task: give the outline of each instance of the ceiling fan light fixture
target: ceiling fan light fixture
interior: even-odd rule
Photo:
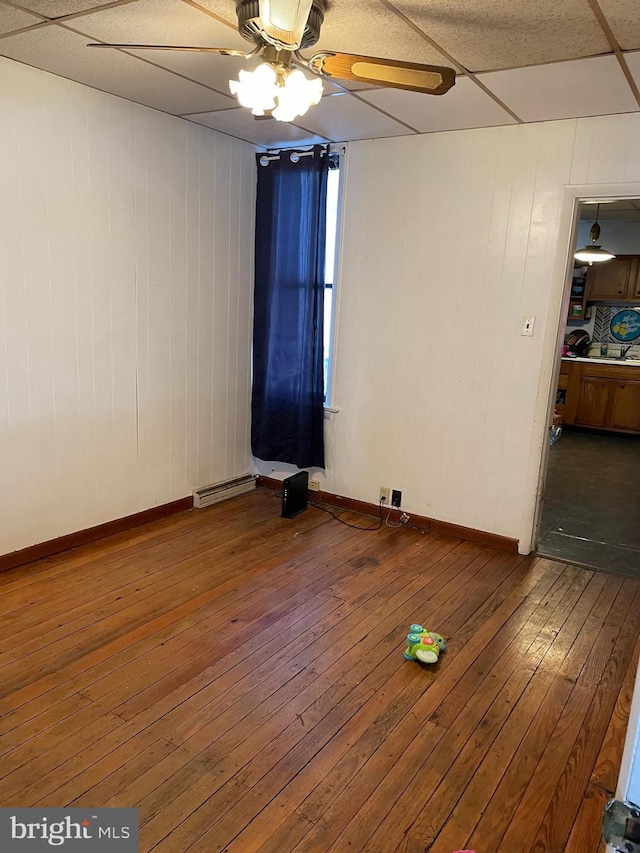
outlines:
[[[308,79],[299,69],[280,68],[264,61],[253,71],[240,70],[238,80],[229,80],[230,92],[237,97],[240,105],[251,109],[254,115],[263,115],[268,112],[279,121],[290,122],[302,115],[313,105],[319,103],[323,93],[322,81],[318,79]]]

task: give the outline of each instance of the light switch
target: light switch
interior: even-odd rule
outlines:
[[[530,317],[526,318],[523,318],[521,333],[522,336],[528,336],[533,337],[534,331],[535,317]]]

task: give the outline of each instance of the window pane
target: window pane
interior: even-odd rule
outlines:
[[[333,290],[329,287],[325,287],[324,292],[324,379],[325,401],[327,401],[329,392],[329,364],[330,358],[332,306],[333,294]]]
[[[339,169],[331,169],[328,174],[326,220],[325,273],[325,283],[334,283],[336,238],[337,224],[338,192],[339,188]]]
[[[325,404],[329,405],[331,401],[331,355],[333,308],[333,288],[335,280],[336,253],[340,172],[338,168],[329,170],[328,177],[326,211],[325,275],[324,308],[324,330],[323,353]]]

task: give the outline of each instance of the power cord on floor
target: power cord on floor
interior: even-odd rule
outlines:
[[[411,527],[424,535],[428,532],[421,528],[411,521],[410,517],[406,513],[402,513],[398,522],[393,522],[389,520],[394,507],[389,507],[386,517],[383,520],[382,510],[384,499],[379,502],[379,519],[377,524],[373,526],[365,527],[353,524],[342,519],[333,512],[316,501],[309,500],[308,504],[313,507],[325,512],[342,524],[348,527],[359,530],[368,531],[375,531],[381,529],[383,523],[390,528],[397,528],[405,526]],[[282,498],[282,492],[274,492],[274,497],[278,499]]]
[[[314,501],[309,501],[309,505],[331,515],[335,520],[348,527],[359,530],[368,531],[375,531],[380,529],[383,523],[382,508],[383,501],[380,501],[379,506],[379,522],[374,526],[365,527],[353,524],[344,520],[336,515],[330,510]]]

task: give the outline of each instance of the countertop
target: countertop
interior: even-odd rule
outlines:
[[[616,357],[570,357],[562,357],[562,362],[574,362],[591,363],[606,364],[614,366],[635,367],[640,367],[640,359],[635,358],[629,359],[620,359]]]

